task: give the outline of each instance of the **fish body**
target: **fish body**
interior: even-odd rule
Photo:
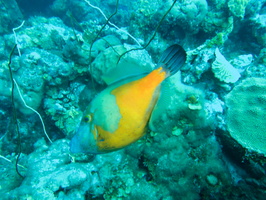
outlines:
[[[120,149],[136,141],[144,135],[151,115],[160,95],[161,89],[161,83],[168,77],[177,71],[178,71],[185,61],[186,53],[179,45],[173,45],[164,52],[161,58],[157,68],[150,72],[149,74],[131,78],[128,78],[110,85],[94,98],[84,113],[84,116],[76,134],[71,141],[71,151],[74,153],[84,152],[85,153],[104,153]]]

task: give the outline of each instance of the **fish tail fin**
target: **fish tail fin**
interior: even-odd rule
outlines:
[[[159,68],[161,65],[165,70],[170,72],[170,75],[172,75],[179,71],[181,67],[182,67],[186,60],[186,55],[187,55],[185,51],[180,45],[176,44],[174,44],[166,49],[162,54],[159,60],[158,64]]]

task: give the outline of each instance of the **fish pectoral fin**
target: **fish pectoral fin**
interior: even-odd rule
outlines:
[[[168,81],[169,79],[163,82],[161,86],[161,92],[157,102],[152,112],[149,122],[149,128],[154,132],[160,132],[157,128],[163,126],[161,117],[165,114],[168,107],[169,103],[171,100],[171,93],[170,84]],[[162,128],[164,129],[164,130],[168,128],[166,126]],[[160,124],[158,127],[158,122],[162,122]]]

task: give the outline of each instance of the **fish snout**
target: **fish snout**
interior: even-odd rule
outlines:
[[[89,153],[93,154],[98,153],[98,150],[95,138],[91,131],[91,126],[95,127],[93,126],[95,125],[87,124],[81,124],[76,134],[71,140],[70,145],[70,152],[73,153]]]

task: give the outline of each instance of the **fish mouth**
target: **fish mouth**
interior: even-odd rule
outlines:
[[[70,144],[70,152],[73,153],[83,153],[94,154],[98,153],[98,149],[95,138],[91,132],[90,124],[81,124],[73,138],[71,139]]]
[[[81,146],[77,135],[76,135],[71,139],[70,144],[70,152],[73,153],[80,153],[84,150],[82,150],[83,148]]]

